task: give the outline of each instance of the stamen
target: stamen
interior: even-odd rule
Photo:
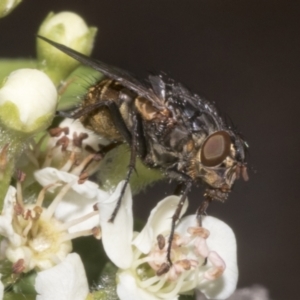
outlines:
[[[158,248],[161,250],[165,247],[165,237],[161,234],[160,233],[157,237]]]
[[[202,227],[189,227],[187,231],[189,233],[192,235],[200,236],[201,237],[205,239],[207,239],[209,237],[210,233],[208,230]]]
[[[56,143],[57,146],[62,146],[62,151],[66,151],[70,142],[70,140],[67,136],[63,136],[63,137],[59,139]]]
[[[198,280],[197,276],[193,276],[192,278],[194,279],[190,280],[184,280],[180,289],[180,293],[182,293],[193,290],[197,284],[197,280]]]
[[[24,271],[25,267],[25,263],[24,259],[20,259],[15,263],[13,264],[12,269],[13,274],[20,274]]]
[[[83,172],[79,175],[78,184],[83,184],[88,178],[88,173],[85,171]]]
[[[160,267],[156,272],[156,275],[159,276],[160,276],[166,273],[170,270],[170,264],[166,263],[163,263]]]
[[[144,289],[149,289],[151,287],[152,290],[158,290],[165,284],[166,280],[165,278],[161,278],[157,276],[153,276],[145,280],[139,281],[139,286],[140,286]],[[153,285],[156,284],[157,282],[157,285]]]
[[[73,151],[72,151],[68,158],[68,159],[65,164],[62,168],[59,169],[62,171],[69,172],[74,164],[76,159],[76,153]]]
[[[48,130],[50,136],[53,137],[58,137],[62,134],[60,133],[65,133],[63,134],[68,135],[69,133],[69,129],[68,127],[60,128],[62,127],[58,127],[54,128]]]
[[[32,139],[33,143],[34,143],[33,147],[33,151],[31,152],[33,153],[35,157],[39,157],[42,149],[43,149],[42,144],[44,141],[48,136],[46,133],[39,139],[38,143],[35,143],[34,139]]]
[[[19,221],[18,215],[19,215],[23,214],[23,208],[22,208],[16,204],[14,208],[15,209],[15,213],[13,214],[12,225],[14,229],[15,232],[20,235],[22,234],[22,229],[23,231],[22,225],[20,223],[20,219]],[[17,205],[22,211],[22,212],[18,211],[18,213],[17,213],[15,208],[16,208]]]
[[[157,292],[158,297],[160,297],[164,299],[173,299],[179,292],[181,288],[183,282],[185,278],[185,276],[181,275],[183,276],[179,276],[179,278],[172,284],[165,285],[167,286],[161,290],[158,294]]]
[[[190,270],[191,268],[191,264],[190,260],[186,259],[182,259],[184,260],[180,260],[176,262],[176,266],[180,266],[183,270]]]
[[[24,229],[22,233],[22,236],[25,237],[29,234],[28,233],[32,227],[32,223],[33,223],[31,219],[29,219],[28,223]]]
[[[209,254],[209,249],[208,247],[205,239],[199,236],[199,237],[195,239],[194,245],[196,249],[196,253],[204,258],[206,258]]]
[[[95,238],[99,240],[101,239],[102,235],[101,229],[100,226],[95,226],[97,227],[92,228],[92,233]]]
[[[45,195],[46,191],[50,188],[56,185],[58,185],[57,181],[56,183],[50,184],[44,187],[40,192],[38,196],[37,200],[35,204],[37,206],[42,207],[43,202]]]
[[[75,175],[79,176],[84,170],[93,159],[95,155],[93,154],[89,154],[88,156],[84,158],[84,159],[77,167],[73,169],[71,173]]]
[[[72,233],[65,234],[65,235],[61,237],[60,242],[62,243],[66,241],[74,239],[78,237],[87,236],[93,235],[93,229],[88,229],[90,230],[85,230]]]
[[[88,134],[83,132],[80,133],[78,137],[76,132],[74,132],[73,137],[73,145],[79,148],[83,147],[82,146],[82,142],[83,140],[88,138]]]
[[[45,212],[45,219],[50,219],[53,215],[58,205],[65,195],[69,190],[70,188],[74,183],[75,182],[71,181],[63,186],[59,193],[56,196]]]
[[[19,203],[15,203],[14,207],[14,211],[16,216],[21,215],[23,214],[24,210],[24,206],[20,205]]]
[[[65,224],[60,227],[60,231],[63,231],[68,229],[73,226],[83,222],[94,216],[99,214],[99,212],[97,211],[92,211],[86,215],[76,219],[70,221],[65,223]]]
[[[211,251],[208,256],[208,260],[212,263],[214,267],[211,268],[204,273],[204,278],[206,278],[208,280],[214,280],[221,276],[223,273],[226,267],[226,265],[222,258],[214,251]]]
[[[24,152],[27,157],[32,164],[37,168],[39,168],[39,163],[37,159],[38,155],[37,155],[30,150],[25,150]]]
[[[41,168],[45,168],[50,166],[52,162],[53,157],[55,156],[55,152],[58,150],[58,146],[57,145],[48,150],[47,154]]]
[[[16,199],[18,204],[23,208],[24,208],[24,205],[22,192],[22,188],[20,180],[18,180],[16,186],[17,186]]]

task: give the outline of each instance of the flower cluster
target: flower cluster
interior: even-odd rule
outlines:
[[[125,299],[147,300],[179,299],[180,295],[192,295],[197,289],[210,299],[225,299],[235,291],[238,277],[235,236],[230,227],[218,219],[208,216],[203,217],[201,227],[197,222],[195,215],[184,216],[189,202],[184,204],[173,235],[171,231],[172,218],[180,200],[178,196],[170,196],[158,202],[152,210],[142,231],[135,231],[132,207],[132,194],[129,185],[125,190],[119,209],[113,221],[111,219],[121,195],[125,181],[110,185],[109,191],[92,180],[97,172],[101,172],[101,163],[109,146],[109,141],[87,129],[77,120],[65,118],[58,124],[53,121],[64,79],[77,67],[77,63],[41,40],[38,45],[37,69],[22,68],[7,75],[0,89],[0,205],[0,300],[8,293],[21,293],[26,296],[26,292],[19,287],[20,278],[33,288],[28,294],[35,295],[38,300],[55,299]],[[80,17],[72,13],[63,12],[56,14],[50,13],[39,29],[39,34],[69,46],[85,54],[90,54],[96,29],[88,27]],[[102,274],[102,278],[108,274],[112,280],[110,286],[97,285],[91,290],[88,284],[89,269],[83,263],[81,256],[73,251],[72,239],[89,236],[100,240],[105,253],[106,267]],[[7,14],[9,9],[7,2],[2,16]],[[118,173],[117,163],[112,171]]]

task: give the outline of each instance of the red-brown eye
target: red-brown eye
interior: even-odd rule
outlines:
[[[222,163],[226,157],[230,154],[231,139],[228,133],[224,131],[218,131],[209,136],[205,141],[203,145],[201,150],[201,154],[200,158],[203,165],[209,167],[213,167],[218,165]]]

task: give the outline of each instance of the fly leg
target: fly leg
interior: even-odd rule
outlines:
[[[157,275],[159,276],[164,274],[167,273],[172,265],[171,254],[172,243],[173,241],[175,231],[175,227],[177,222],[180,218],[182,208],[187,198],[187,195],[190,190],[192,186],[192,182],[191,181],[187,181],[184,185],[183,193],[182,194],[180,200],[174,213],[172,217],[171,228],[170,234],[168,239],[167,256],[166,255],[167,262],[161,265],[160,269],[157,271]],[[180,184],[180,189],[182,188]]]
[[[137,128],[137,121],[136,114],[133,118],[133,131],[132,138],[130,146],[131,149],[130,160],[124,185],[123,186],[121,192],[114,210],[109,220],[109,222],[113,222],[118,212],[121,205],[121,202],[133,171],[135,170],[135,166],[137,154],[137,134],[136,136]]]
[[[214,198],[212,198],[208,196],[206,196],[204,200],[203,200],[201,204],[198,208],[196,214],[197,221],[199,226],[202,227],[202,216],[207,213],[206,212],[206,211],[209,205],[213,199]]]
[[[126,177],[125,182],[122,188],[121,193],[118,200],[115,208],[110,219],[109,218],[109,222],[113,222],[117,214],[120,207],[121,203],[123,197],[133,171],[135,170],[136,159],[138,155],[140,158],[144,158],[146,154],[146,143],[143,131],[142,121],[139,115],[138,114],[134,114],[132,119],[133,121],[133,129],[132,138],[130,146],[131,150],[130,161]]]

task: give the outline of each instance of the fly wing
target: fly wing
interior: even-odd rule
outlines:
[[[155,94],[152,90],[147,88],[144,84],[139,81],[126,71],[122,70],[86,56],[64,45],[60,44],[39,35],[38,38],[42,39],[63,52],[81,63],[94,69],[102,73],[106,76],[121,83],[125,87],[135,92],[139,95],[149,100],[154,104],[161,106],[159,100]]]

